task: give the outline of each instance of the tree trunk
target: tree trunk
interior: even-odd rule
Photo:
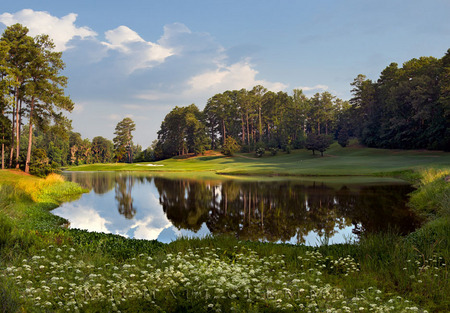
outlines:
[[[259,128],[258,130],[259,132],[259,142],[262,142],[262,122],[261,118],[262,120],[261,111],[261,106],[259,106],[258,109],[258,114],[259,122],[259,126],[258,124]]]
[[[241,117],[242,125],[242,144],[245,144],[245,125],[244,116],[242,113]]]
[[[247,130],[247,137],[248,145],[250,145],[250,136],[249,125],[249,121],[248,110],[246,113]]]
[[[15,112],[17,108],[17,103],[15,98],[14,103],[12,115],[11,134],[11,142],[10,151],[9,168],[12,168],[12,164],[14,155],[14,146],[15,128],[15,116],[16,116]],[[17,87],[16,89],[16,95],[17,93]],[[17,97],[18,96],[14,97],[17,98]]]
[[[2,143],[2,170],[5,169],[4,162],[4,143]],[[2,139],[4,140],[4,135]]]
[[[5,153],[4,149],[5,147],[4,148],[4,143],[5,135],[4,137],[5,131],[5,127],[6,126],[2,125],[2,170],[5,169],[4,160],[4,151]],[[4,114],[3,110],[2,112],[2,116]]]
[[[28,173],[29,173],[30,164],[31,158],[32,136],[32,124],[33,126],[32,120],[32,116],[34,108],[34,99],[32,99],[30,106],[30,110],[29,127],[29,131],[28,144],[26,160],[25,165],[25,172]]]
[[[15,168],[18,169],[19,169],[19,165],[20,147],[20,135],[21,113],[20,115],[21,107],[21,101],[19,101],[18,104],[19,104],[17,109],[16,112],[16,163]]]
[[[223,145],[225,145],[226,133],[225,122],[224,118],[222,121],[223,131]]]

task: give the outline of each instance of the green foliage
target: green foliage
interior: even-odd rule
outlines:
[[[362,143],[371,147],[406,149],[423,149],[448,150],[450,146],[450,138],[448,129],[450,128],[449,83],[448,74],[450,67],[448,60],[450,49],[442,59],[437,59],[433,57],[421,57],[417,59],[412,59],[404,63],[401,68],[396,63],[392,63],[382,71],[377,82],[370,81],[363,75],[359,75],[352,84],[354,87],[353,92],[351,115],[353,131],[359,138]]]
[[[6,278],[0,276],[0,312],[6,313],[19,312],[20,306],[19,295],[17,291],[14,287],[14,283]]]
[[[292,150],[292,149],[291,145],[286,145],[285,148],[285,152],[288,154],[290,154]]]
[[[47,156],[46,151],[40,148],[38,148],[33,150],[32,156],[30,164],[30,173],[39,177],[44,177],[53,172],[58,171],[49,164],[49,160]]]
[[[222,147],[221,151],[224,155],[229,156],[231,156],[236,152],[240,150],[240,147],[236,140],[230,136],[228,136],[225,141],[224,145]]]
[[[132,140],[133,138],[132,133],[135,129],[136,126],[132,119],[127,117],[120,121],[116,126],[114,134],[117,136],[113,138],[115,152],[115,156],[118,162],[124,162],[133,163],[133,155],[132,151],[133,145]]]
[[[150,147],[142,151],[135,157],[134,162],[151,162],[156,160],[155,151]]]
[[[331,144],[332,140],[330,136],[313,134],[311,133],[312,134],[308,134],[308,136],[306,140],[305,146],[307,150],[312,150],[314,156],[316,150],[320,152],[321,152],[321,156],[323,156],[323,152],[327,150]]]
[[[6,251],[3,249],[5,249],[9,246],[11,246],[11,234],[13,229],[13,225],[9,218],[8,218],[4,215],[0,215],[0,251]],[[4,205],[2,202],[0,205]]]
[[[107,163],[112,161],[114,153],[113,148],[114,150],[114,143],[109,140],[103,137],[99,136],[93,138],[92,143],[92,149],[91,147],[93,162],[96,163]]]
[[[152,254],[164,248],[164,244],[155,240],[146,240],[130,239],[117,235],[92,232],[88,232],[84,230],[71,229],[68,235],[72,238],[72,242],[77,245],[85,251],[89,253],[99,253],[106,254],[117,260],[122,261],[132,258],[141,253]]]
[[[347,128],[343,128],[339,131],[338,136],[338,142],[341,147],[346,147],[349,143],[349,137]]]
[[[206,150],[210,148],[210,140],[206,134],[205,125],[203,121],[203,115],[195,105],[191,104],[190,106],[184,107],[175,107],[164,119],[158,132],[158,141],[155,147],[155,158],[160,159],[172,157],[176,155],[184,155],[190,153],[199,154],[203,154]]]
[[[202,123],[205,128],[194,138],[204,138],[197,141],[207,143],[211,148],[216,149],[223,145],[229,135],[242,145],[242,152],[250,152],[255,151],[259,148],[256,144],[261,144],[265,147],[283,149],[289,143],[293,149],[303,148],[305,141],[304,133],[316,132],[320,133],[331,134],[335,132],[338,115],[347,108],[346,103],[327,92],[317,94],[309,100],[301,90],[294,90],[293,96],[289,96],[286,92],[272,92],[261,86],[256,86],[250,90],[245,89],[229,91],[214,95],[209,99],[203,112],[194,113],[196,121],[191,124]],[[188,151],[197,153],[203,149],[195,150],[187,138],[186,131],[187,120],[186,116],[192,105],[186,108],[177,107],[166,116],[158,133],[159,147],[155,150],[159,159],[184,154]]]

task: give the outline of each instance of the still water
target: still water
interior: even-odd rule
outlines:
[[[414,188],[399,180],[374,179],[369,183],[362,184],[355,178],[341,179],[337,182],[332,179],[317,178],[305,180],[256,178],[252,180],[226,178],[208,179],[186,179],[119,172],[66,172],[65,178],[91,190],[76,201],[65,203],[52,212],[69,220],[69,227],[122,235],[131,238],[157,240],[167,243],[174,240],[179,236],[200,237],[210,234],[228,234],[244,240],[296,243],[311,245],[338,243],[356,240],[362,231],[371,232],[386,231],[391,227],[404,234],[413,231],[420,222],[406,206],[407,196]]]

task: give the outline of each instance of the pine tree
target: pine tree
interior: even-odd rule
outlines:
[[[131,132],[135,130],[135,125],[134,121],[130,118],[125,118],[117,124],[114,134],[117,136],[113,139],[116,158],[119,162],[125,161],[129,163],[133,163],[133,157],[132,148],[133,144],[132,141],[133,137]]]

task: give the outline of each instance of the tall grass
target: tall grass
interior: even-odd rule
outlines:
[[[426,169],[420,171],[422,177],[419,183],[419,188],[412,195],[409,204],[414,210],[431,218],[438,217],[450,216],[450,182],[447,182],[445,178],[450,175],[450,169]]]

